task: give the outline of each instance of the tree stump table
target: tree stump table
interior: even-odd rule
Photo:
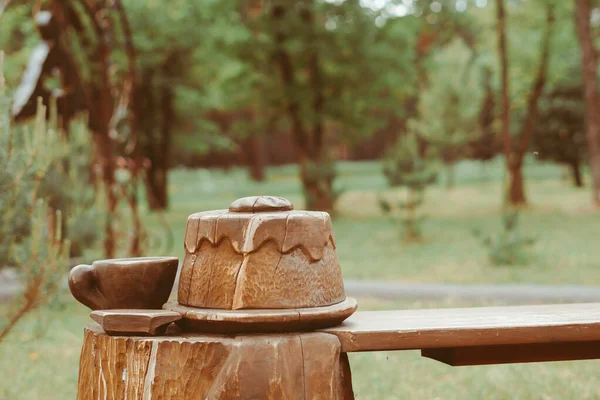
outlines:
[[[300,333],[256,335],[211,335],[175,333],[169,332],[163,337],[142,337],[108,336],[97,324],[85,328],[85,336],[80,365],[77,400],[106,399],[275,399],[353,399],[350,370],[346,353],[342,353],[340,342],[336,336],[325,333]]]

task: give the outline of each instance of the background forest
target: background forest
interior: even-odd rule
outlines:
[[[224,208],[239,197],[261,194],[286,196],[298,208],[327,211],[333,216],[338,255],[345,279],[377,281],[470,285],[534,284],[599,286],[600,184],[600,123],[597,60],[600,37],[600,4],[592,0],[31,0],[0,0],[0,377],[0,399],[62,399],[75,397],[81,330],[88,312],[68,295],[63,284],[70,267],[82,261],[121,256],[181,255],[186,216],[194,212]],[[597,362],[497,366],[481,369],[433,367],[413,354],[358,354],[351,358],[357,398],[389,399],[402,398],[599,398]],[[410,299],[396,303],[371,294],[360,301],[361,309],[436,307],[487,304],[488,300],[475,301]],[[510,299],[495,299],[491,304],[505,304]],[[529,375],[544,377],[533,381],[522,377]]]

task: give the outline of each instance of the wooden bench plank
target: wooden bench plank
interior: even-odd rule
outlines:
[[[600,302],[599,303],[573,304],[497,307],[486,307],[451,309],[425,309],[389,311],[357,312],[339,326],[321,330],[338,336],[342,344],[342,351],[347,352],[449,348],[465,346],[485,346],[588,341],[600,341]]]
[[[458,347],[450,348],[431,348],[421,350],[421,355],[444,363],[453,366],[463,366],[518,363],[583,360],[600,359],[600,341],[582,341],[580,342],[561,342],[507,345]]]

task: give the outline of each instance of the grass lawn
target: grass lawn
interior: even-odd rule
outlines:
[[[586,361],[470,367],[452,367],[421,357],[418,351],[401,352],[379,352],[350,354],[354,388],[357,399],[385,400],[390,399],[442,399],[446,400],[485,399],[600,399],[600,386],[598,380],[600,365],[599,361]],[[31,315],[8,337],[7,342],[0,346],[0,400],[56,400],[75,399],[79,355],[83,337],[83,327],[88,321],[88,310],[74,301],[66,292],[53,307],[41,310],[35,315]],[[443,307],[468,306],[472,304],[450,302],[390,303],[365,299],[359,300],[360,310],[375,309]]]
[[[485,249],[473,232],[476,228],[488,233],[500,232],[501,184],[503,169],[502,160],[498,159],[488,163],[462,162],[456,168],[458,186],[449,192],[441,184],[428,189],[423,210],[427,217],[423,226],[424,240],[420,243],[407,244],[400,240],[400,228],[381,215],[377,201],[378,193],[401,198],[403,191],[390,191],[387,187],[378,162],[340,163],[338,185],[345,190],[339,200],[334,225],[339,257],[345,278],[394,280],[422,282],[484,283],[524,282],[529,283],[599,285],[600,247],[600,211],[591,207],[590,188],[575,189],[569,181],[561,178],[562,170],[557,165],[529,162],[525,167],[526,189],[531,205],[521,213],[521,226],[524,233],[536,237],[537,241],[531,251],[531,260],[527,266],[490,266]],[[269,168],[266,183],[248,182],[246,171],[239,169],[230,172],[201,170],[174,170],[170,176],[171,209],[164,214],[173,230],[175,247],[170,254],[183,257],[182,241],[187,216],[193,212],[226,208],[233,200],[244,196],[262,194],[280,195],[289,198],[299,209],[303,205],[302,194],[295,166]],[[155,217],[149,216],[148,227],[156,224]]]

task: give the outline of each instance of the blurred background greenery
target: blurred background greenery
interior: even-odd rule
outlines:
[[[60,286],[70,265],[99,258],[146,255],[181,255],[186,216],[194,212],[224,208],[239,197],[262,194],[286,196],[298,207],[331,212],[339,256],[345,279],[470,284],[525,283],[599,285],[600,183],[600,117],[596,65],[600,8],[590,0],[170,0],[0,0],[0,184],[0,292],[8,286],[6,275],[20,282],[18,294],[0,305],[0,399],[61,399],[75,397],[77,362],[87,311]],[[388,399],[539,398],[599,398],[600,389],[594,382],[600,371],[597,363],[585,362],[451,369],[407,354],[355,354],[351,359],[358,398]],[[364,298],[360,309],[466,306],[480,303],[406,301],[399,303]]]

